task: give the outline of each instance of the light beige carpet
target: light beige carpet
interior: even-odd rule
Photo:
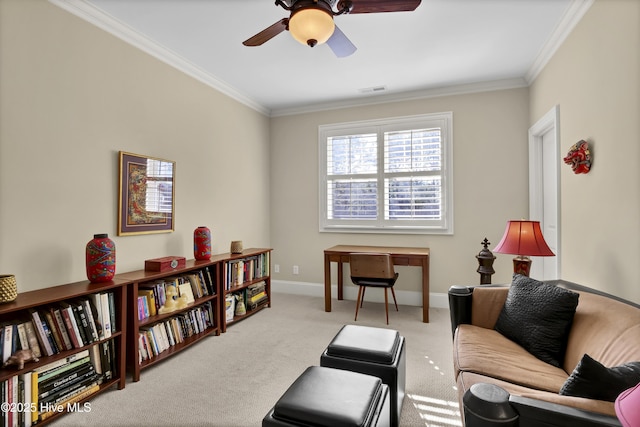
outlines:
[[[407,374],[406,395],[401,416],[401,426],[460,426],[461,422],[452,370],[452,344],[448,309],[430,309],[430,324],[421,322],[422,311],[420,307],[401,306],[398,313],[390,306],[390,324],[386,326],[383,304],[365,303],[359,314],[357,323],[353,321],[355,301],[333,301],[333,312],[325,313],[323,298],[274,293],[272,307],[229,327],[225,334],[208,338],[162,363],[143,371],[139,383],[128,381],[124,390],[112,389],[90,400],[90,412],[68,414],[51,424],[56,427],[69,426],[214,426],[229,427],[260,426],[263,417],[294,380],[309,366],[318,365],[321,352],[344,324],[356,324],[396,329],[406,338]]]

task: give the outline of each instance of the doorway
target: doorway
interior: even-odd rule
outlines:
[[[559,212],[560,202],[559,169],[560,165],[559,144],[559,107],[555,106],[532,126],[529,130],[529,219],[539,221],[546,243],[557,256],[551,257],[532,257],[531,277],[540,280],[551,280],[560,278],[560,216]]]

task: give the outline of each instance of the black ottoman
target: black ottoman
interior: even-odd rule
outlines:
[[[336,369],[313,366],[306,369],[287,390],[263,419],[262,427],[318,426],[337,427],[389,427],[389,388],[377,377]]]
[[[405,339],[394,330],[354,325],[344,325],[320,357],[320,366],[341,369],[375,376],[381,379],[384,384],[388,385],[390,394],[390,407],[391,425],[395,427],[399,425],[400,416],[405,393],[406,371]]]

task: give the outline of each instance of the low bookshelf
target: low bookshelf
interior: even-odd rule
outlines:
[[[14,301],[0,305],[0,323],[2,327],[2,354],[3,360],[20,349],[28,349],[38,356],[38,361],[29,361],[19,370],[17,365],[0,369],[0,384],[3,397],[2,425],[44,425],[71,411],[83,408],[83,404],[95,395],[115,386],[119,389],[125,388],[126,374],[126,292],[128,281],[115,279],[111,282],[95,284],[85,281],[66,284],[18,294]]]
[[[228,253],[222,255],[223,259],[220,268],[220,278],[222,295],[221,300],[221,331],[226,332],[227,326],[240,321],[257,313],[267,307],[271,307],[271,282],[270,278],[271,262],[271,249],[265,248],[244,249],[241,253]],[[236,308],[241,301],[245,309],[244,314],[238,314]]]
[[[128,319],[127,366],[132,375],[133,381],[139,381],[142,370],[171,357],[208,336],[220,334],[219,267],[222,257],[215,256],[208,260],[186,260],[186,266],[163,272],[143,270],[120,274],[118,277],[129,282],[127,297],[129,306]],[[188,295],[187,303],[166,313],[160,309],[174,292],[179,298]]]

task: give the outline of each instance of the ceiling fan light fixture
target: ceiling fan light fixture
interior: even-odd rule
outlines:
[[[330,38],[334,31],[335,27],[332,15],[328,12],[320,8],[310,7],[300,9],[294,12],[289,20],[289,30],[294,39],[301,43],[312,47],[318,44],[323,44]]]

